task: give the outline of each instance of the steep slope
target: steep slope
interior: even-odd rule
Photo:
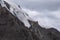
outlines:
[[[38,22],[34,22],[30,21],[31,24],[33,24],[30,28],[31,31],[37,36],[39,40],[60,40],[60,32],[53,28],[48,29],[42,28],[39,24],[38,26]],[[35,37],[35,36],[34,35],[34,37]]]
[[[20,21],[8,11],[7,12],[6,8],[2,8],[0,5],[0,40],[32,40],[29,30],[26,28],[25,28],[24,24]]]
[[[0,2],[1,6],[6,8],[10,13],[11,11],[11,14],[17,17],[25,26],[29,28],[31,26],[28,21],[28,20],[32,20],[28,15],[28,14],[23,11],[20,7],[20,6],[15,4],[12,2],[10,2],[6,0],[1,0]]]
[[[43,28],[40,25],[38,25],[38,22],[36,22],[32,20],[29,20],[29,18],[27,18],[28,20],[27,21],[29,22],[30,25],[32,26],[28,28],[28,27],[26,27],[25,23],[20,20],[19,18],[18,15],[16,15],[16,13],[13,14],[13,12],[10,11],[10,7],[9,4],[6,1],[4,5],[6,6],[4,8],[2,4],[0,4],[0,40],[60,40],[60,32],[59,32],[55,29],[54,28],[47,29]],[[26,13],[24,17],[26,17]],[[21,11],[19,13],[21,13]],[[24,13],[24,11],[22,11]],[[20,17],[22,17],[21,15]],[[13,11],[16,12],[13,10]],[[25,18],[24,19],[25,20]],[[20,14],[19,14],[20,15]],[[27,16],[28,17],[28,16]]]

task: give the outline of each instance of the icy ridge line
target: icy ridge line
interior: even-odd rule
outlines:
[[[29,24],[28,20],[34,21],[28,16],[28,14],[22,10],[19,6],[9,1],[5,0],[0,0],[0,3],[2,7],[4,7],[9,11],[15,16],[23,23],[24,23],[25,26],[29,28],[31,27],[30,22]],[[10,5],[10,9],[8,9],[8,8],[4,2],[4,1],[8,3]]]

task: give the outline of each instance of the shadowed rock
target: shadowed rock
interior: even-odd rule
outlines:
[[[23,23],[20,21],[8,11],[4,8],[0,7],[0,40],[33,40],[31,34],[30,36],[31,32],[29,32],[29,29],[25,27]]]
[[[0,40],[60,40],[60,32],[53,28],[48,29],[42,28],[39,24],[38,26],[38,22],[29,21],[29,22],[31,25],[31,27],[29,29],[26,27],[24,25],[18,18],[13,15],[5,8],[4,7],[2,8],[0,4]],[[9,6],[6,2],[6,4],[8,7],[9,9]]]

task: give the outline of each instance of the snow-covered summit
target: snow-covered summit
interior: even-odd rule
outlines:
[[[14,3],[7,0],[0,0],[0,3],[2,7],[4,7],[9,11],[15,16],[22,22],[23,22],[25,26],[29,28],[31,26],[28,20],[34,21],[28,16],[28,14],[21,9],[19,5],[17,5]],[[9,6],[9,7],[8,8],[8,6]]]

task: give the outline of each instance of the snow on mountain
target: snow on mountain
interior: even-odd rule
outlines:
[[[38,21],[39,25],[43,27],[44,28],[49,29],[50,28],[54,28],[60,31],[60,10],[59,9],[56,11],[50,11],[46,10],[39,12],[40,11],[35,11],[24,8],[23,7],[24,11],[26,11],[29,15],[30,17],[37,21]]]
[[[60,12],[58,10],[58,14],[57,16],[57,11],[52,12],[48,11],[39,12],[35,11],[32,11],[28,9],[20,8],[20,5],[15,3],[11,0],[1,0],[0,2],[2,7],[8,8],[7,9],[8,10],[14,15],[22,22],[23,22],[25,26],[29,28],[31,26],[29,22],[27,21],[29,20],[34,21],[38,21],[39,25],[40,25],[45,28],[55,28],[60,31],[60,26],[59,28],[60,22],[58,22],[60,19],[57,18],[60,18],[60,16],[58,16]],[[9,4],[10,8],[7,7],[5,3],[3,2],[5,1]],[[48,13],[50,14],[47,14]],[[55,15],[55,16],[54,17],[54,15]]]
[[[31,26],[28,21],[29,20],[33,21],[28,15],[28,14],[21,9],[19,5],[17,5],[14,3],[10,1],[6,0],[1,0],[0,2],[2,7],[4,7],[8,10],[15,16],[22,22],[23,22],[25,26],[29,28]],[[5,3],[6,1],[10,7],[10,8],[7,7]],[[5,1],[5,2],[4,3],[4,1]]]

